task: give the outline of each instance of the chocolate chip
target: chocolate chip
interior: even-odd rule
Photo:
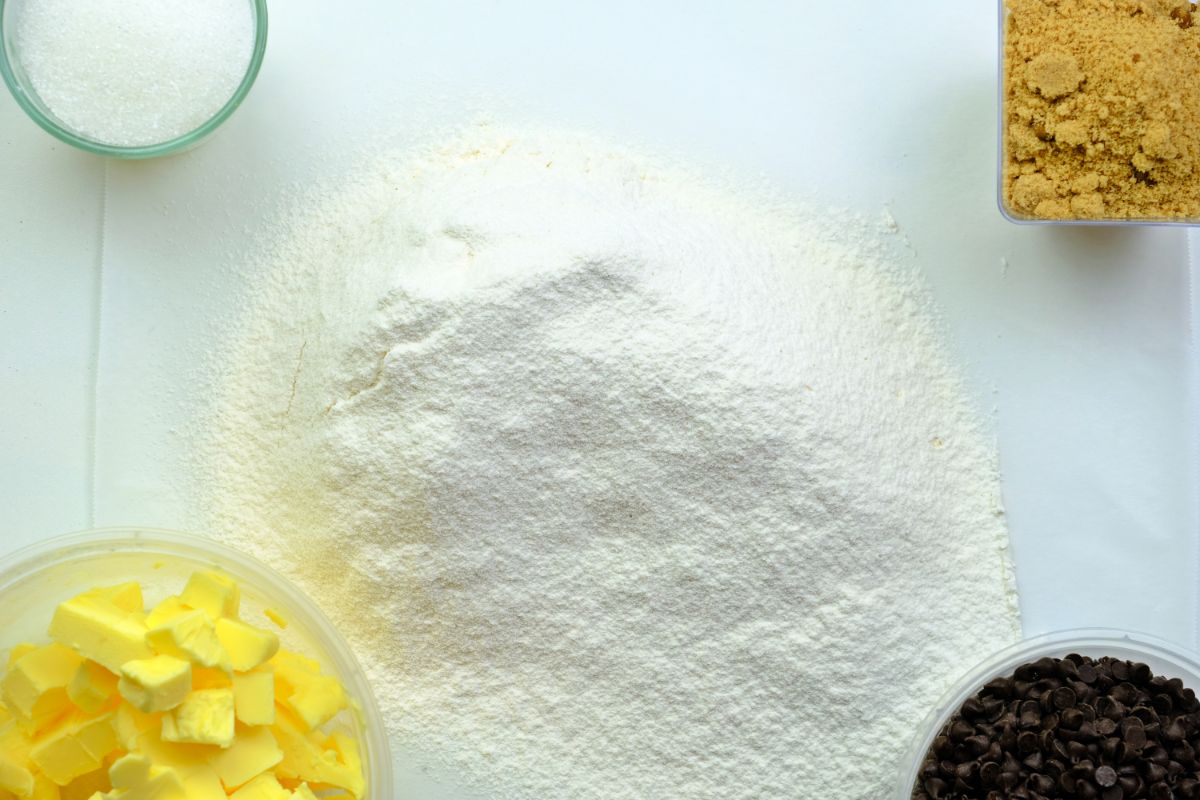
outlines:
[[[1060,710],[1072,708],[1076,705],[1077,697],[1073,690],[1064,686],[1053,690],[1052,697],[1054,707]]]
[[[1106,657],[1095,659],[1073,654],[1061,659],[1042,659],[1019,666],[1010,677],[998,676],[966,700],[934,739],[912,792],[913,800],[1053,800],[1060,797],[1090,800],[1200,800],[1200,700],[1180,679],[1155,675],[1147,664]]]
[[[1116,771],[1112,766],[1106,765],[1102,765],[1095,770],[1094,779],[1097,784],[1102,787],[1111,787],[1116,785],[1118,776]]]

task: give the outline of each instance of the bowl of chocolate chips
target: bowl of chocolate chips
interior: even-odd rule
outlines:
[[[955,683],[920,726],[901,768],[896,800],[1051,800],[1056,797],[1083,800],[1200,800],[1200,657],[1152,636],[1106,629],[1063,631],[1028,639],[997,653]]]

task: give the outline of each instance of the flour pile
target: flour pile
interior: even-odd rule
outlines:
[[[488,797],[530,800],[878,799],[892,790],[895,766],[917,723],[951,679],[1020,633],[993,451],[975,423],[913,280],[853,221],[749,195],[580,137],[544,134],[502,135],[484,127],[434,151],[386,157],[297,216],[274,250],[224,361],[213,421],[199,444],[205,460],[198,503],[212,510],[214,528],[308,584],[359,649],[386,711],[395,746],[454,769]]]

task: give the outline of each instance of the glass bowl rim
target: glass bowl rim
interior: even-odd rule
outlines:
[[[10,59],[8,39],[3,30],[3,18],[6,7],[17,0],[0,0],[0,74],[16,102],[38,126],[61,141],[90,153],[122,159],[143,159],[164,156],[185,150],[201,141],[219,127],[236,111],[250,91],[256,80],[264,58],[268,33],[267,0],[250,0],[254,6],[255,26],[254,45],[250,61],[239,85],[224,105],[211,117],[195,129],[169,140],[148,145],[125,146],[103,143],[82,135],[48,116],[29,98],[25,83],[18,79]]]
[[[329,652],[340,678],[351,696],[362,726],[366,773],[369,785],[364,800],[374,797],[390,797],[394,790],[393,765],[389,739],[375,693],[360,662],[345,639],[315,602],[288,578],[256,557],[207,536],[147,526],[115,526],[80,530],[43,539],[0,557],[0,594],[17,581],[34,576],[52,566],[74,560],[73,553],[83,560],[97,553],[160,547],[166,555],[174,552],[203,561],[234,562],[252,574],[273,597],[277,597],[302,617]]]
[[[1200,654],[1176,643],[1157,636],[1136,631],[1102,627],[1089,627],[1059,630],[1024,638],[979,660],[951,684],[914,728],[912,736],[898,764],[898,778],[894,800],[910,800],[918,769],[936,733],[971,693],[992,678],[1025,663],[1044,656],[1057,654],[1066,655],[1079,649],[1092,650],[1106,646],[1114,646],[1180,667],[1193,675],[1198,683],[1194,687],[1200,694]]]

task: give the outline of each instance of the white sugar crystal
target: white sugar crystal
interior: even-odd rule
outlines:
[[[234,94],[247,70],[254,46],[255,20],[251,4],[244,0],[25,0],[16,12],[15,42],[18,58],[38,96],[62,123],[85,137],[110,145],[142,146],[165,142],[193,131],[214,116]]]

